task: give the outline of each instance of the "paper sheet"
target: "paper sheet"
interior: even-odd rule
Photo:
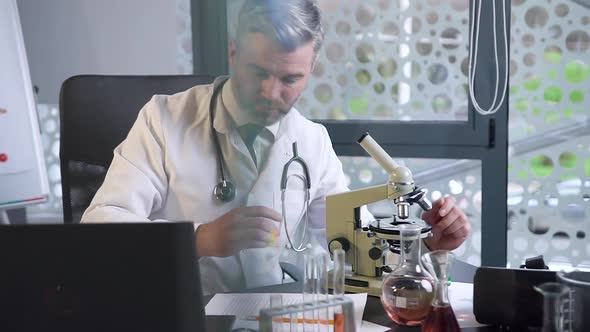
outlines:
[[[454,312],[460,327],[463,328],[485,326],[484,324],[477,322],[473,313],[473,284],[469,283],[451,282],[449,289],[449,299]]]
[[[233,328],[246,328],[258,330],[258,322],[251,319],[259,315],[260,310],[266,308],[270,308],[270,296],[278,294],[264,293],[236,293],[232,294],[216,294],[209,302],[205,308],[206,315],[230,315],[237,316]],[[346,294],[345,296],[349,298],[353,301],[355,320],[357,324],[357,328],[360,328],[361,321],[366,303],[367,297],[365,292],[360,294]],[[283,305],[297,304],[303,302],[303,298],[302,294],[292,293],[281,293],[282,297]]]

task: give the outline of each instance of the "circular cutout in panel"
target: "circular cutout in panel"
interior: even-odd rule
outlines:
[[[313,72],[312,71],[313,76],[318,77],[324,76],[323,75],[325,71],[324,68],[324,64],[320,61],[317,61],[315,64]]]
[[[412,61],[404,64],[403,69],[404,76],[410,79],[414,79],[418,77],[421,73],[421,67],[419,63]]]
[[[431,83],[436,85],[444,83],[447,80],[448,76],[448,69],[444,65],[437,63],[435,63],[428,67],[427,74],[428,79]]]
[[[424,56],[431,54],[433,47],[432,42],[430,39],[426,38],[420,38],[416,43],[416,51],[419,55]]]
[[[585,237],[585,232],[583,231],[577,231],[576,236],[579,239],[584,239]]]
[[[469,0],[451,0],[450,3],[452,8],[456,11],[463,11],[469,8]]]
[[[521,203],[523,199],[524,189],[522,185],[518,183],[513,182],[509,182],[508,185],[508,190],[507,197],[508,195],[507,204],[512,206],[517,205]]]
[[[455,28],[446,28],[441,34],[440,38],[442,47],[446,49],[455,49],[460,46],[462,45],[462,36],[459,30]]]
[[[541,254],[545,253],[549,248],[549,246],[548,241],[547,241],[543,239],[538,239],[540,240],[536,240],[534,246],[535,252]]]
[[[545,234],[549,231],[550,227],[550,223],[540,221],[540,217],[537,217],[529,216],[528,221],[528,228],[531,233],[539,235]]]
[[[545,48],[543,55],[546,62],[552,64],[556,64],[560,62],[563,56],[561,48],[557,46],[549,46]]]
[[[375,51],[372,45],[365,43],[363,43],[358,46],[357,47],[355,52],[357,60],[361,63],[366,63],[373,62],[375,59]]]
[[[325,104],[330,102],[331,101],[333,96],[333,92],[331,86],[327,84],[324,83],[319,85],[314,89],[314,95],[317,100],[321,103]]]
[[[533,53],[526,53],[523,58],[523,63],[527,66],[534,66],[536,61],[536,55]]]
[[[531,170],[534,175],[538,177],[546,177],[552,174],[554,169],[554,165],[552,159],[545,155],[538,155],[532,159],[530,164]]]
[[[381,32],[383,37],[384,41],[388,41],[391,42],[397,40],[399,36],[400,31],[398,26],[396,23],[388,21],[384,24]]]
[[[584,100],[584,93],[580,90],[574,90],[570,93],[569,97],[571,102],[575,104],[578,104],[583,102]]]
[[[413,16],[405,19],[404,24],[403,22],[404,31],[408,34],[412,35],[420,32],[422,25],[421,19],[415,16]]]
[[[397,68],[397,63],[392,59],[386,59],[385,61],[381,61],[378,65],[377,72],[384,78],[388,78],[394,76],[396,72]]]
[[[434,201],[436,201],[442,197],[442,193],[440,191],[436,190],[434,190],[431,194],[431,199]]]
[[[345,50],[343,46],[339,43],[330,43],[326,48],[326,55],[330,62],[336,64],[342,62],[345,56]]]
[[[584,222],[586,218],[586,214],[585,209],[584,207],[577,204],[571,203],[561,210],[561,216],[566,220],[573,223],[582,223]]]
[[[560,196],[576,196],[580,194],[582,190],[582,183],[581,179],[574,177],[569,177],[571,178],[564,179],[558,182],[556,186],[557,191]]]
[[[587,64],[579,60],[575,60],[568,63],[565,67],[565,76],[568,81],[572,83],[580,83],[586,80],[589,74],[590,70]]]
[[[452,107],[452,101],[450,97],[449,97],[445,94],[438,94],[433,98],[432,103],[432,108],[435,113],[443,113],[445,114],[450,112]]]
[[[369,72],[365,69],[360,69],[362,70],[357,71],[355,75],[355,77],[357,81],[360,85],[367,85],[371,80],[371,76]]]
[[[385,90],[385,86],[384,83],[380,82],[376,82],[373,86],[373,90],[378,94],[382,94]]]
[[[509,72],[510,70],[510,75],[511,77],[515,75],[518,71],[518,66],[516,62],[517,61],[511,60],[510,63],[510,67]]]
[[[577,30],[569,33],[566,38],[566,46],[569,51],[574,52],[578,52],[586,54],[590,46],[590,35],[585,31],[581,30]]]
[[[438,19],[438,15],[436,12],[432,11],[426,15],[426,22],[431,25],[433,25],[437,23]]]
[[[468,77],[469,72],[469,57],[465,57],[461,63],[461,71],[464,76]]]
[[[537,28],[541,28],[545,26],[549,18],[547,10],[540,6],[533,6],[528,9],[525,14],[525,22],[529,27],[534,29]]]
[[[355,15],[357,22],[362,26],[367,26],[374,22],[375,18],[376,15],[375,10],[373,7],[366,4],[361,3],[357,9]]]
[[[577,167],[578,159],[578,157],[575,153],[567,151],[569,152],[564,152],[560,154],[559,159],[559,165],[564,168],[568,169],[572,169]]]
[[[546,195],[546,197],[544,199],[544,205],[547,207],[554,208],[558,206],[559,204],[559,199],[556,197],[552,195]]]
[[[365,168],[359,171],[359,181],[365,184],[367,184],[371,182],[373,178],[373,174],[370,168]]]
[[[562,231],[561,231],[554,233],[554,234],[551,241],[554,248],[558,250],[563,250],[567,249],[570,245],[570,239],[568,234]]]
[[[339,76],[338,74],[337,80],[336,78],[338,84],[342,87],[345,87],[348,83],[348,79],[346,75],[344,74],[340,74]]]
[[[378,3],[379,8],[382,10],[387,10],[391,5],[391,0],[379,0]]]
[[[335,26],[335,30],[338,35],[346,35],[350,34],[351,30],[351,25],[347,22],[342,21],[338,21]]]
[[[562,100],[563,96],[563,93],[560,87],[556,86],[550,86],[545,89],[543,96],[543,98],[546,102],[553,103],[558,103]]]
[[[561,26],[557,25],[554,25],[549,28],[550,37],[554,39],[556,39],[560,38],[562,34],[562,30]]]
[[[472,203],[475,209],[478,213],[481,213],[481,203],[482,195],[480,190],[479,190],[473,195],[472,202]]]
[[[513,248],[517,251],[524,251],[526,250],[528,246],[528,240],[522,237],[518,237],[514,239],[513,244]]]
[[[534,35],[530,34],[524,34],[522,38],[522,45],[525,47],[532,47],[535,43],[535,39]]]
[[[454,195],[458,195],[462,193],[463,191],[463,185],[462,181],[453,179],[448,182],[450,192]]]
[[[568,15],[569,11],[569,7],[565,4],[561,3],[563,4],[560,4],[555,7],[555,14],[559,17],[564,17]]]

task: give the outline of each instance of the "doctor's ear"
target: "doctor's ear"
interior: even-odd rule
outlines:
[[[233,65],[235,60],[234,59],[235,56],[237,52],[237,41],[234,39],[229,40],[228,49],[229,55],[230,65]]]

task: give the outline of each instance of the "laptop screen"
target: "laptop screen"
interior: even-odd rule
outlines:
[[[179,332],[204,330],[205,323],[192,223],[107,223],[102,224],[44,225],[17,225],[0,227],[0,324],[2,331],[164,331]]]

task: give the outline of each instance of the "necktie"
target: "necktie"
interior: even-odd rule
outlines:
[[[253,146],[254,141],[263,128],[262,126],[255,124],[247,124],[238,128],[239,133],[243,140],[251,155],[253,159],[255,164],[257,164],[256,155]]]

